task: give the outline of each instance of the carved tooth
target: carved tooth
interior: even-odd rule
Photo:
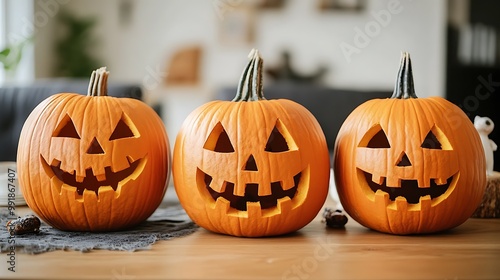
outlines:
[[[293,204],[292,199],[291,201],[290,197],[286,196],[277,200],[277,206],[281,214],[282,213],[287,213],[292,210]]]
[[[103,193],[110,192],[114,192],[113,188],[110,186],[100,186],[98,190],[98,192],[99,196],[101,196],[105,194]],[[85,191],[84,192],[85,194]]]
[[[76,190],[75,188],[66,184],[62,184],[61,188],[62,192],[75,192]]]
[[[221,179],[216,179],[212,178],[212,180],[209,185],[212,190],[219,192],[223,192],[225,187],[225,181]]]
[[[418,187],[421,188],[429,188],[431,184],[430,183],[430,178],[422,178],[424,179],[420,179],[416,180],[418,181]]]
[[[99,182],[105,181],[106,179],[106,174],[98,174],[100,175],[95,175],[95,176]]]
[[[401,179],[393,176],[391,176],[386,178],[386,186],[391,187],[400,187],[401,185]]]
[[[230,202],[226,199],[223,197],[218,197],[218,198],[215,203],[213,207],[213,209],[224,209],[224,213],[227,213],[230,208]]]
[[[447,179],[443,178],[436,178],[438,179],[434,179],[434,182],[438,185],[443,185],[447,183]]]
[[[117,188],[115,192],[116,192],[115,196],[118,197],[120,192],[121,192],[121,188],[128,183],[131,179],[130,178],[127,178],[123,179],[124,180],[118,182]]]
[[[431,208],[432,200],[430,195],[424,195],[426,196],[421,196],[419,202],[420,206],[420,210],[423,211],[424,211]]]
[[[105,177],[106,172],[104,168],[100,168],[96,169],[92,168],[91,171],[92,174],[97,178],[99,175],[102,178],[103,175]],[[102,180],[97,179],[100,181]]]
[[[267,185],[267,187],[263,186],[260,186],[259,184],[258,191],[258,195],[261,196],[267,196],[272,194],[272,190],[270,185]]]
[[[272,191],[270,187],[264,188],[259,186],[258,189],[258,196],[268,196],[272,195]]]
[[[238,184],[234,184],[234,187],[233,194],[237,196],[244,196],[245,194],[246,189],[247,185],[244,183],[240,183]],[[225,188],[225,184],[224,186],[220,192],[224,191]]]
[[[283,190],[287,190],[292,188],[296,185],[295,184],[293,177],[289,177],[285,179],[281,182],[281,185]]]
[[[124,167],[120,169],[122,170],[127,168],[130,167],[131,163],[135,162],[134,161],[132,157],[131,156],[127,156],[126,158],[126,160],[127,158],[126,163],[122,163]]]
[[[388,193],[381,190],[377,190],[375,194],[375,201],[378,206],[376,207],[386,207],[390,202],[389,195]]]
[[[71,169],[73,167],[68,164],[60,161],[58,165],[53,165],[51,166],[56,166],[59,170],[67,173],[71,175],[73,175],[77,172],[75,170]]]
[[[85,200],[89,201],[93,199],[95,200],[97,198],[97,194],[94,191],[85,189],[83,192],[83,194],[82,198],[84,202]]]
[[[137,159],[140,160],[139,163],[134,171],[130,176],[130,177],[132,180],[136,180],[139,175],[143,173],[142,172],[147,162],[147,158],[143,158],[141,159]],[[130,165],[129,166],[130,168]]]
[[[255,218],[260,218],[262,215],[262,211],[261,207],[260,202],[248,202],[246,203],[247,209],[248,217]]]
[[[382,185],[384,181],[384,177],[383,177],[379,174],[372,174],[372,181],[377,184],[380,185]]]
[[[51,163],[49,164],[52,166],[59,167],[61,163],[61,161],[56,159],[53,159]]]
[[[80,197],[77,192],[75,187],[70,186],[66,184],[62,184],[61,189],[60,195],[64,197],[66,197],[70,199],[74,198],[76,199]]]
[[[86,176],[83,176],[75,175],[75,180],[80,183],[84,181],[85,177]]]
[[[75,191],[75,196],[74,196],[76,201],[81,202],[79,203],[83,203],[84,202],[83,195],[81,195],[76,192]]]
[[[397,210],[400,211],[407,211],[408,205],[406,198],[405,198],[401,196],[397,196],[395,200]]]
[[[60,195],[61,193],[61,188],[63,184],[63,182],[62,182],[55,176],[54,176],[49,180],[51,181],[51,185],[57,188],[57,192],[58,191]]]

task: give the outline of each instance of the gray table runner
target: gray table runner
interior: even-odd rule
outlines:
[[[154,243],[159,240],[166,240],[190,234],[194,232],[198,228],[189,218],[179,204],[168,205],[162,204],[153,214],[149,219],[138,226],[125,231],[100,233],[80,232],[69,232],[57,230],[46,224],[43,221],[38,234],[17,235],[12,238],[15,242],[9,243],[9,233],[5,225],[8,217],[8,213],[6,208],[0,208],[0,248],[1,252],[6,252],[10,251],[12,245],[19,252],[35,254],[57,250],[72,250],[86,252],[96,249],[118,250],[125,251],[134,251],[148,248]]]

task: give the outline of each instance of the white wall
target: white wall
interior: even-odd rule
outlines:
[[[131,1],[134,7],[129,24],[120,24],[119,9],[120,0],[65,0],[61,6],[80,16],[96,16],[100,19],[95,34],[101,40],[95,48],[95,54],[103,60],[111,73],[110,79],[139,82],[147,89],[146,100],[163,102],[166,113],[163,117],[172,142],[183,120],[194,108],[210,99],[215,91],[222,86],[235,86],[246,62],[250,48],[259,48],[267,66],[278,63],[282,49],[287,49],[293,54],[293,67],[306,73],[323,64],[330,69],[326,78],[327,85],[333,87],[370,90],[392,90],[398,68],[401,51],[409,51],[412,56],[417,94],[421,97],[436,95],[444,97],[446,21],[446,0],[367,0],[367,7],[361,13],[343,12],[321,12],[316,8],[319,1],[287,0],[284,8],[279,10],[259,10],[254,16],[255,38],[254,43],[244,43],[236,46],[224,44],[219,38],[219,26],[249,2],[229,0],[151,0]],[[198,44],[203,46],[202,85],[194,88],[166,88],[162,80],[169,57],[182,46]],[[51,76],[54,58],[52,48],[56,26],[53,20],[39,29],[36,50],[36,72],[38,78]],[[360,51],[347,57],[341,47],[347,44]],[[365,42],[360,41],[358,29],[371,34]],[[374,14],[387,16],[377,22]]]
[[[198,43],[204,46],[203,85],[213,90],[221,85],[235,85],[246,60],[246,55],[253,46],[259,48],[268,66],[275,64],[282,49],[289,49],[293,55],[293,62],[296,68],[308,72],[323,64],[330,68],[327,79],[327,85],[348,88],[373,89],[392,89],[399,61],[400,51],[405,50],[412,54],[417,91],[421,96],[444,95],[445,42],[446,0],[368,0],[366,9],[362,13],[340,12],[320,12],[317,8],[317,1],[288,0],[284,8],[280,10],[259,11],[255,18],[255,43],[236,46],[227,46],[220,42],[218,35],[218,26],[222,20],[218,15],[222,12],[226,15],[234,10],[228,3],[239,6],[242,1],[217,0],[213,1],[199,0],[153,0],[133,1],[134,9],[129,25],[120,25],[118,12],[119,0],[73,0],[63,6],[78,15],[87,16],[97,16],[101,19],[96,34],[100,39],[100,44],[95,49],[97,56],[103,58],[115,79],[149,82],[157,75],[161,76],[171,54],[181,46]],[[48,53],[51,46],[47,42],[37,52],[37,77],[50,75],[50,58],[40,52]],[[387,9],[390,2],[399,13],[393,14],[385,27],[377,23],[373,14]],[[355,44],[356,28],[364,31],[366,27],[371,28],[373,37],[363,46]],[[349,61],[341,50],[341,44],[348,44],[359,49],[359,53],[352,54]],[[48,24],[44,31],[48,36],[50,29]]]
[[[367,89],[383,89],[392,88],[398,68],[401,51],[409,51],[412,57],[417,93],[421,96],[437,95],[444,96],[446,2],[440,0],[418,1],[404,0],[398,1],[370,0],[366,10],[358,15],[346,13],[342,14],[324,13],[319,15],[311,1],[292,1],[284,14],[269,14],[262,16],[259,26],[259,43],[264,53],[277,53],[281,47],[292,46],[296,66],[306,69],[314,69],[317,64],[325,63],[333,69],[329,72],[328,81],[331,86]],[[360,33],[366,34],[366,27],[373,36],[364,44],[355,44],[357,37],[361,37]],[[360,53],[354,53],[347,58],[340,47],[348,45],[358,48]],[[391,14],[390,19],[381,22],[387,26],[380,25],[372,14]],[[388,5],[397,4],[392,9],[388,9]],[[399,13],[393,14],[383,11],[397,11]]]

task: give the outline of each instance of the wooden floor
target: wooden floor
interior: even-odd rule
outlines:
[[[16,258],[16,272],[7,271],[7,255],[2,256],[0,276],[3,279],[161,279],[369,279],[500,279],[500,219],[471,219],[454,230],[441,234],[418,236],[397,236],[379,233],[366,229],[350,219],[344,230],[327,229],[319,217],[297,233],[282,237],[253,239],[232,237],[212,233],[202,229],[189,236],[172,240],[156,242],[150,250],[135,252],[95,251],[88,253],[61,251],[32,255],[17,253]]]

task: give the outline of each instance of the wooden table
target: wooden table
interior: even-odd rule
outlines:
[[[16,272],[7,271],[7,255],[2,256],[0,277],[4,279],[143,279],[288,279],[292,280],[313,279],[444,279],[454,280],[463,279],[500,279],[500,219],[471,219],[455,229],[441,234],[414,236],[398,236],[379,233],[364,228],[351,219],[343,230],[327,229],[318,215],[316,219],[297,233],[281,237],[252,239],[231,237],[212,233],[202,229],[189,236],[155,243],[150,250],[134,252],[124,252],[99,250],[88,253],[69,251],[58,251],[36,255],[16,254]]]

